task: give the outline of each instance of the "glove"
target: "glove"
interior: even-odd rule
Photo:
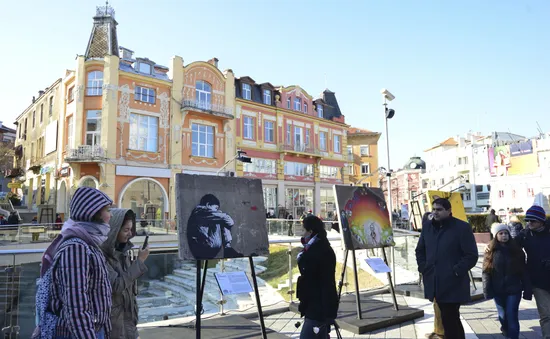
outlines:
[[[524,291],[523,295],[523,299],[526,300],[532,300],[532,293],[529,293]]]

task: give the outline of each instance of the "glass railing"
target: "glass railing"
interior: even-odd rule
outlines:
[[[155,243],[153,236],[151,240],[151,254],[146,261],[148,272],[138,279],[139,324],[146,324],[163,320],[193,316],[195,311],[196,262],[179,260],[177,241],[170,243]],[[44,249],[11,250],[0,250],[0,326],[6,338],[29,338],[35,326],[35,306],[36,280],[39,276],[39,263]],[[295,285],[299,275],[296,263],[296,255],[301,249],[300,235],[302,231],[298,229],[298,221],[292,221],[294,236],[288,236],[289,224],[286,220],[282,221],[270,219],[267,224],[271,234],[281,233],[284,237],[270,236],[270,257],[254,257],[255,268],[263,308],[279,306],[283,307],[295,301]],[[218,272],[245,271],[250,276],[250,266],[247,258],[209,261],[202,307],[204,314],[243,312],[247,310],[255,311],[254,293],[232,296],[221,296],[214,274]],[[394,280],[397,284],[414,283],[418,281],[414,251],[419,233],[395,230],[394,237],[396,244],[394,248],[385,250],[394,275]],[[386,274],[373,274],[365,264],[364,256],[382,256],[380,249],[367,251],[356,251],[360,290],[387,291]],[[341,246],[340,235],[334,231],[329,231],[329,238],[339,261],[335,278],[338,283],[341,277],[343,252]],[[354,278],[350,259],[347,268],[343,283],[343,293],[354,291]],[[138,248],[134,248],[133,256],[137,255]],[[331,224],[326,222],[327,228],[331,228]]]

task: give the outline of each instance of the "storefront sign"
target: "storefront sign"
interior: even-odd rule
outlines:
[[[22,187],[22,184],[21,183],[17,183],[13,182],[14,183],[8,183],[8,188],[13,189],[17,189]]]
[[[58,173],[59,173],[58,176],[61,177],[66,177],[70,176],[70,167],[68,167],[60,169]]]

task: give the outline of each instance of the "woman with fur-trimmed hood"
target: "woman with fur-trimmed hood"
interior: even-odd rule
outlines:
[[[111,339],[138,339],[137,322],[138,324],[137,279],[148,270],[144,263],[150,253],[148,247],[140,251],[136,260],[132,261],[130,257],[130,251],[133,245],[130,241],[136,234],[136,215],[132,210],[115,208],[111,209],[110,230],[107,241],[103,244],[102,248],[105,254],[110,282],[112,286],[112,303],[111,320],[112,326]]]

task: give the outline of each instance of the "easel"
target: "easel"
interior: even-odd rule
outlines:
[[[351,249],[345,249],[343,267],[340,279],[338,285],[338,302],[340,302],[343,283],[345,277],[347,265],[348,256],[349,252],[352,252],[352,257],[353,263],[352,263],[354,274],[354,279],[356,299],[356,305],[357,315],[358,319],[362,319],[361,301],[360,299],[358,279],[356,259],[355,250]],[[387,277],[389,284],[393,302],[394,308],[397,312],[400,309],[397,303],[396,296],[394,288],[392,281],[391,273],[387,272]],[[388,265],[388,262],[384,247],[382,247],[383,259],[386,265]]]
[[[203,313],[202,300],[206,281],[208,265],[208,260],[203,260],[204,263],[202,271],[202,280],[201,277],[201,260],[197,260],[196,265],[196,305],[195,309],[196,319],[195,325],[196,339],[201,339],[201,314]],[[258,287],[253,259],[253,257],[248,257],[250,266],[250,273],[252,277],[254,291],[261,328],[262,338],[267,339],[267,334],[265,325],[263,315]]]
[[[411,218],[409,219],[413,220],[414,224],[414,230],[418,230],[420,224],[420,228],[422,225],[422,216],[423,216],[419,201],[417,200],[413,200],[410,202],[411,206]]]

